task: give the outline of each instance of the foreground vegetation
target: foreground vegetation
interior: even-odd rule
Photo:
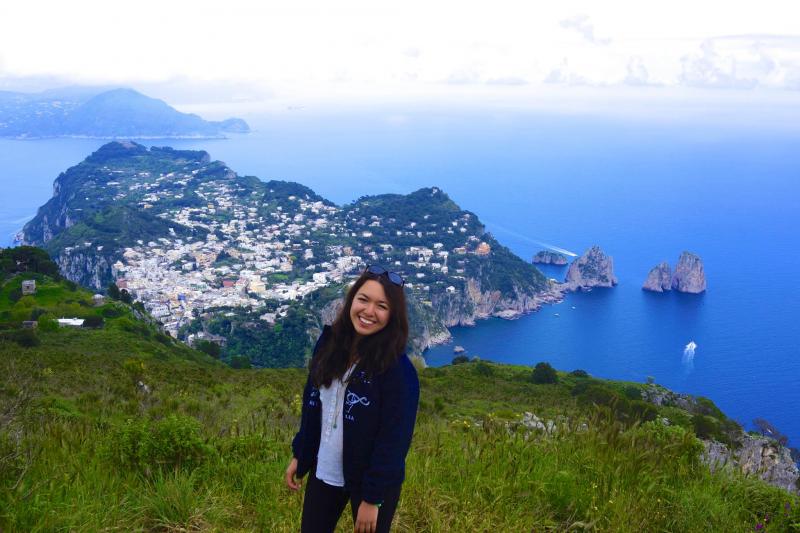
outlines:
[[[281,479],[290,455],[289,442],[297,426],[303,369],[238,370],[178,359],[147,357],[120,344],[104,346],[100,331],[60,331],[45,335],[39,347],[17,348],[5,343],[0,350],[3,416],[0,442],[0,526],[7,531],[160,530],[297,531],[302,495],[287,492]],[[421,371],[422,401],[396,526],[396,531],[561,531],[569,529],[628,531],[746,531],[764,523],[769,531],[800,530],[799,503],[785,492],[756,480],[713,475],[698,460],[699,444],[691,432],[657,422],[623,423],[607,409],[583,409],[569,391],[580,379],[563,375],[560,384],[532,384],[528,368],[480,363]],[[553,433],[525,429],[518,421],[525,410],[562,423]]]
[[[0,291],[0,313],[5,329],[0,332],[0,531],[298,531],[303,494],[291,493],[283,485],[283,473],[290,457],[290,441],[299,423],[300,395],[306,375],[305,369],[233,369],[202,353],[183,346],[140,319],[137,309],[121,302],[92,303],[90,294],[38,272],[37,295],[19,295],[20,275],[11,271]],[[699,414],[657,407],[640,400],[643,385],[595,380],[581,372],[557,373],[544,364],[535,368],[494,364],[481,361],[420,370],[421,404],[395,529],[401,531],[800,531],[800,503],[796,497],[760,481],[711,472],[698,459],[702,448],[696,434],[724,440],[731,423],[707,400]],[[104,318],[92,328],[57,328],[49,322],[61,311]],[[534,413],[551,426],[542,430],[522,423],[524,412]],[[36,331],[20,337],[17,321],[30,319],[38,314]],[[339,530],[353,531],[347,512]]]

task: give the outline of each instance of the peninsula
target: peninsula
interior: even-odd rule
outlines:
[[[164,101],[148,97],[134,90],[122,88],[105,91],[75,88],[77,89],[52,90],[36,94],[8,92],[0,92],[0,137],[22,139],[33,139],[59,137],[124,138],[221,138],[230,133],[249,133],[249,127],[243,119],[233,118],[218,122],[205,120],[197,115],[179,112]]]

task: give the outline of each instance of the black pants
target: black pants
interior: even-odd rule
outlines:
[[[336,487],[329,485],[317,479],[314,468],[307,477],[303,508],[301,533],[333,533],[340,517],[349,499],[351,506],[353,520],[355,523],[359,506],[361,502],[361,495],[356,492],[349,492],[343,487]],[[388,533],[400,497],[401,487],[399,486],[395,489],[388,490],[378,513],[376,533]]]

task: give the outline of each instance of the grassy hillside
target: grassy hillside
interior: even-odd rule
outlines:
[[[137,310],[116,301],[94,308],[90,294],[44,274],[10,274],[0,291],[0,319],[5,325],[0,342],[0,531],[298,531],[302,495],[288,492],[281,478],[290,457],[290,441],[299,423],[300,394],[306,375],[303,369],[234,370],[163,335],[137,317]],[[395,531],[753,531],[759,524],[768,531],[800,531],[800,503],[794,496],[756,480],[711,473],[697,458],[701,447],[694,432],[711,431],[724,440],[729,422],[709,401],[702,415],[655,407],[639,400],[642,384],[601,381],[577,374],[557,373],[557,383],[533,383],[531,368],[477,362],[420,370],[421,396],[419,417],[407,467],[407,478],[395,524]],[[48,316],[102,316],[102,327],[76,329],[52,328]],[[39,313],[34,343],[17,337],[18,321]],[[526,411],[556,425],[550,430],[532,429],[521,422]],[[38,294],[16,299],[15,288],[37,275]],[[345,515],[340,531],[353,531]],[[538,381],[548,381],[552,373],[538,372]]]
[[[98,332],[72,331],[43,336],[41,346],[21,349],[6,343],[0,349],[0,391],[3,408],[0,441],[0,524],[4,531],[99,530],[103,529],[144,530],[297,531],[302,496],[286,491],[281,477],[290,456],[289,442],[298,424],[299,398],[305,372],[297,369],[237,370],[142,352],[124,342],[105,346]],[[483,363],[422,370],[422,401],[400,509],[396,519],[396,531],[563,531],[569,528],[608,531],[747,531],[769,518],[769,531],[799,530],[798,500],[760,481],[714,475],[698,462],[699,443],[689,431],[656,423],[626,424],[602,409],[583,408],[570,391],[579,379],[563,375],[561,384],[537,385],[529,382],[530,368]],[[519,422],[524,410],[562,423],[553,433],[526,430]],[[143,381],[150,393],[135,385]]]

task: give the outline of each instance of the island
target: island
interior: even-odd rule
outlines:
[[[59,137],[119,138],[222,138],[231,133],[246,133],[251,130],[243,119],[233,118],[221,121],[207,121],[197,115],[179,112],[164,101],[146,96],[132,89],[123,88],[101,91],[86,88],[76,89],[52,90],[37,94],[8,92],[0,92],[0,138],[33,139]]]
[[[535,264],[548,264],[560,266],[564,266],[568,264],[567,258],[562,254],[548,250],[542,250],[537,253],[533,258],[532,262]]]
[[[679,258],[672,279],[672,288],[680,292],[695,294],[701,293],[706,291],[707,285],[702,259],[695,254],[684,250]]]
[[[686,250],[680,256],[673,274],[669,265],[666,261],[660,263],[651,269],[641,289],[653,292],[666,292],[674,289],[678,292],[696,294],[704,292],[707,288],[707,284],[702,261],[700,257]]]
[[[671,267],[665,260],[651,269],[646,280],[643,284],[642,289],[653,292],[662,292],[671,290],[672,278]]]
[[[605,287],[609,288],[617,285],[618,281],[613,272],[613,258],[607,255],[601,250],[599,246],[594,245],[581,256],[572,262],[568,269],[565,280],[565,288],[572,291],[581,290],[590,290],[596,287]]]
[[[239,175],[204,152],[144,146],[133,142],[111,142],[57,177],[53,196],[23,229],[23,243],[43,247],[54,259],[65,277],[97,291],[112,285],[131,294],[172,335],[191,343],[208,340],[222,344],[223,353],[246,355],[258,366],[285,366],[287,357],[302,357],[305,351],[294,348],[309,345],[322,326],[334,317],[348,283],[369,264],[377,263],[400,273],[406,279],[414,353],[451,338],[447,328],[490,317],[514,318],[561,299],[563,289],[489,235],[476,214],[461,209],[439,187],[429,187],[407,194],[366,196],[340,207],[300,184]]]

